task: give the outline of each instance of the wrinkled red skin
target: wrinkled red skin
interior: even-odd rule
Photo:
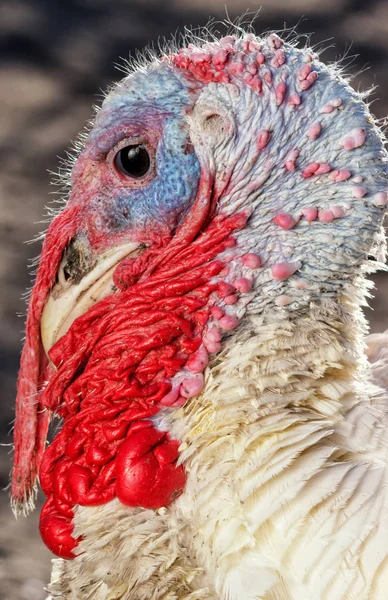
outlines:
[[[184,487],[186,477],[182,466],[177,467],[176,463],[178,456],[178,442],[169,440],[168,435],[155,429],[151,421],[140,421],[131,427],[131,432],[119,448],[116,459],[116,493],[119,500],[124,504],[130,506],[141,506],[145,508],[157,508],[169,505]],[[134,433],[135,426],[139,426]]]
[[[178,443],[154,428],[149,418],[163,408],[159,401],[172,390],[170,380],[186,363],[202,342],[202,333],[208,321],[214,293],[222,295],[224,282],[210,283],[224,269],[224,263],[214,258],[230,244],[230,234],[245,224],[246,216],[237,215],[229,218],[216,217],[200,237],[144,279],[126,288],[121,270],[120,284],[122,291],[100,302],[75,321],[70,330],[50,351],[50,358],[58,370],[51,378],[41,398],[42,404],[62,417],[65,425],[44,454],[40,471],[40,483],[48,499],[43,510],[40,529],[43,540],[52,551],[65,558],[72,558],[75,544],[72,534],[73,505],[96,506],[118,497],[124,505],[157,508],[168,505],[182,492],[185,481],[184,468],[175,464],[178,457]]]

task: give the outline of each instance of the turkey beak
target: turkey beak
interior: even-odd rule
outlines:
[[[130,243],[111,249],[98,257],[92,253],[86,240],[79,237],[73,240],[66,249],[57,273],[57,279],[48,296],[43,310],[40,324],[42,344],[47,355],[57,340],[65,334],[76,319],[87,312],[94,304],[115,292],[115,286],[113,280],[113,274],[119,262],[125,258],[137,252],[139,248],[139,243]]]

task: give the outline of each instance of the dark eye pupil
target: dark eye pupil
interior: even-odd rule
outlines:
[[[114,162],[119,171],[128,176],[135,178],[141,178],[147,173],[150,167],[150,158],[147,149],[142,145],[131,145],[123,148],[118,152],[114,160]]]

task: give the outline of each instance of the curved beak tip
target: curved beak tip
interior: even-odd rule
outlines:
[[[70,283],[57,282],[49,293],[42,313],[40,325],[43,348],[47,354],[56,342],[68,331],[75,320],[84,314],[95,304],[104,298],[114,293],[115,289],[113,281],[113,274],[118,265],[123,259],[139,250],[140,243],[129,243],[111,250],[101,256],[93,268],[77,283]]]

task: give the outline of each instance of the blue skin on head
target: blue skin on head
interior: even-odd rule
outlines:
[[[73,192],[76,202],[81,198],[84,207],[83,228],[88,230],[89,241],[94,245],[106,246],[112,243],[112,236],[118,240],[139,240],[148,243],[157,240],[163,244],[163,239],[171,235],[187,213],[196,196],[200,174],[200,166],[189,139],[186,115],[193,105],[194,95],[184,77],[177,75],[167,64],[163,64],[149,73],[137,73],[123,80],[106,98],[96,118],[95,125],[73,171]],[[133,179],[118,172],[114,165],[114,157],[122,146],[143,143],[151,156],[151,169],[143,179]]]

